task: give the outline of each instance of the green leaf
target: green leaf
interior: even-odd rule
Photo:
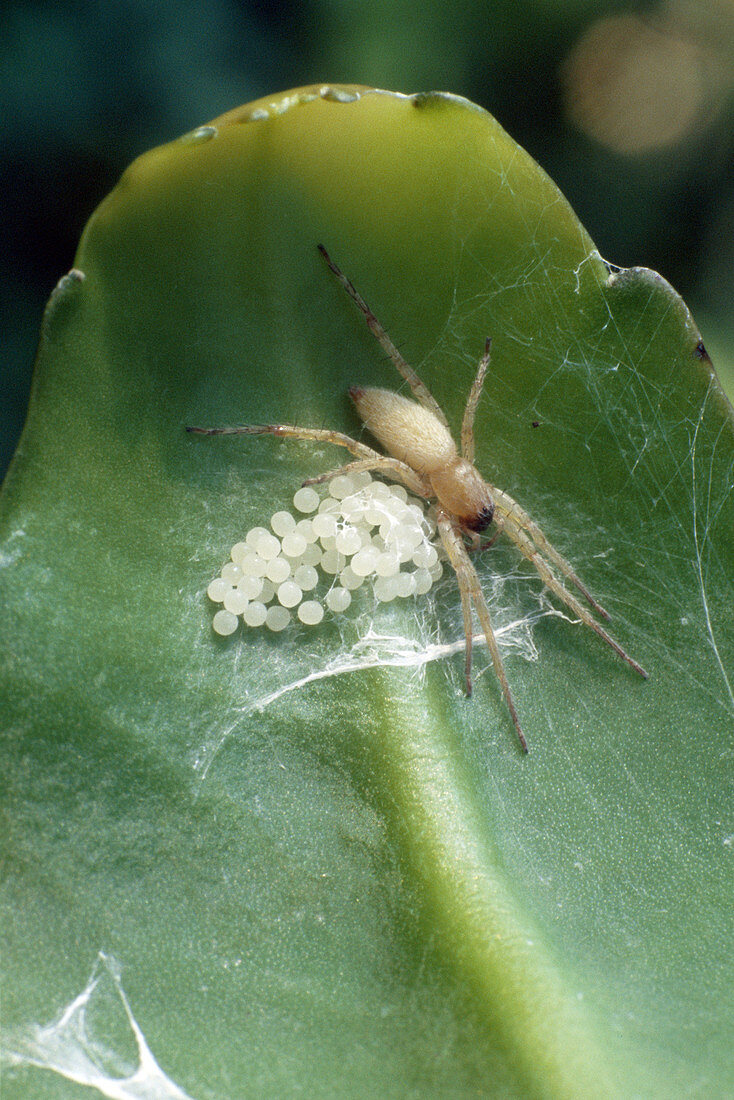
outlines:
[[[89,221],[72,271],[54,291],[43,324],[29,420],[2,498],[4,860],[4,1098],[21,1097],[140,1096],[238,1097],[721,1096],[731,1092],[731,823],[727,801],[732,759],[732,418],[692,321],[676,293],[654,272],[609,268],[552,182],[485,112],[457,97],[311,88],[251,104],[137,160]],[[422,598],[377,606],[364,590],[348,613],[314,627],[214,637],[206,586],[246,531],[289,503],[300,481],[339,464],[343,451],[272,439],[187,437],[184,424],[288,422],[360,433],[346,390],[355,382],[399,388],[401,381],[315,249],[327,246],[457,427],[486,336],[493,336],[493,362],[477,418],[477,466],[525,507],[611,613],[613,634],[651,674],[644,683],[585,627],[567,621],[517,550],[502,541],[476,559],[531,752],[522,759],[485,648],[477,646],[475,695],[464,698],[461,612],[453,576]]]

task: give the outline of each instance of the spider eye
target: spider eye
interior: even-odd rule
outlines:
[[[480,534],[483,531],[489,526],[492,521],[494,512],[494,506],[490,504],[482,507],[476,515],[466,520],[464,525],[470,530]]]

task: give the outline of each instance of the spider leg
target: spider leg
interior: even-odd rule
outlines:
[[[345,473],[376,469],[395,480],[402,481],[410,491],[421,497],[432,496],[432,490],[411,467],[397,459],[382,455],[366,445],[340,432],[327,429],[317,429],[279,424],[275,425],[244,425],[214,428],[187,426],[186,431],[206,435],[229,435],[242,434],[257,435],[272,434],[283,438],[328,443],[344,447],[357,457],[356,461],[303,482],[304,485],[318,484]]]
[[[473,465],[474,461],[474,435],[473,430],[475,414],[482,391],[485,376],[490,362],[491,346],[491,338],[486,338],[485,351],[480,361],[476,376],[470,390],[462,421],[461,432],[461,446],[462,456]]]
[[[470,590],[468,586],[461,583],[456,565],[450,556],[450,561],[457,575],[462,609],[465,638],[465,671],[466,693],[470,697],[473,689],[471,675],[473,639],[473,631]],[[447,530],[446,538],[441,529],[441,519],[437,516],[437,523],[439,530],[439,534],[448,554],[447,538],[451,536]],[[442,517],[446,514],[441,513]]]
[[[244,425],[210,428],[187,426],[186,432],[208,435],[235,435],[239,434],[258,435],[270,434],[285,438],[330,443],[344,447],[360,459],[376,460],[384,457],[361,442],[355,440],[343,433],[327,429],[315,429],[290,425],[273,424],[269,425]]]
[[[432,496],[432,490],[411,467],[397,459],[383,456],[375,452],[373,458],[360,459],[302,482],[304,486],[319,484],[329,480],[338,475],[345,475],[363,471],[376,470],[392,480],[400,481],[412,492],[418,496],[423,497]]]
[[[415,371],[404,359],[365,301],[350,281],[331,258],[323,245],[317,244],[318,249],[333,273],[360,310],[369,328],[391,360],[398,371],[408,383],[417,401],[431,412],[444,426],[448,427],[448,422],[442,410],[428,388]]]
[[[593,609],[606,620],[610,619],[609,613],[597,602],[578,577],[570,564],[550,543],[539,527],[516,501],[503,491],[491,485],[490,489],[497,513],[506,516],[511,523],[528,534],[538,548],[581,593]]]
[[[468,588],[464,587],[460,584],[459,587],[462,609],[463,621],[465,637],[465,672],[466,692],[467,696],[471,696],[472,692],[472,681],[471,676],[473,641],[473,627],[472,618],[471,599]]]
[[[467,648],[466,676],[468,693],[471,689],[470,677],[472,634],[470,603],[474,604],[488,649],[523,752],[527,753],[528,747],[519,720],[490,618],[489,611],[475,570],[468,555],[461,530],[443,509],[439,509],[437,515],[439,533],[450,562],[456,574],[461,597]]]
[[[545,584],[582,622],[588,626],[643,678],[648,679],[648,674],[621,646],[596,621],[589,612],[559,580],[553,573],[546,562],[520,525],[512,520],[508,514],[505,519],[504,529],[523,555],[532,563]]]

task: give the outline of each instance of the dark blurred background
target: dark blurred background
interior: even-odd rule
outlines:
[[[734,0],[524,0],[423,0],[419,3],[390,0],[206,0],[3,0],[0,18],[0,98],[4,133],[0,151],[6,233],[0,261],[0,303],[3,319],[0,401],[0,477],[9,462],[23,423],[42,309],[57,279],[70,268],[83,224],[135,155],[252,98],[313,82],[360,82],[400,91],[445,90],[466,96],[489,110],[550,174],[569,199],[605,258],[619,265],[644,265],[660,271],[688,301],[731,397],[734,384]]]

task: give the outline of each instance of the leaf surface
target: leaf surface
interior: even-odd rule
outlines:
[[[43,323],[30,416],[2,498],[2,735],[8,823],[4,845],[4,1095],[81,1098],[90,1084],[109,1097],[443,1096],[721,1096],[730,1092],[730,967],[732,688],[732,418],[691,317],[673,290],[655,273],[607,266],[555,186],[485,111],[451,95],[405,96],[347,87],[303,89],[245,106],[137,160],[88,223],[72,271],[54,291]],[[191,438],[183,425],[285,422],[362,433],[345,391],[354,383],[399,387],[400,380],[315,249],[322,241],[438,398],[456,432],[486,336],[493,336],[493,360],[477,419],[477,466],[528,510],[612,615],[612,632],[651,675],[644,683],[587,629],[563,616],[516,550],[500,541],[477,561],[531,753],[522,759],[485,650],[477,645],[475,696],[462,696],[461,615],[454,578],[447,577],[425,598],[378,606],[364,590],[348,613],[314,627],[214,637],[206,585],[247,530],[289,504],[300,482],[341,462],[339,450],[266,438]]]

